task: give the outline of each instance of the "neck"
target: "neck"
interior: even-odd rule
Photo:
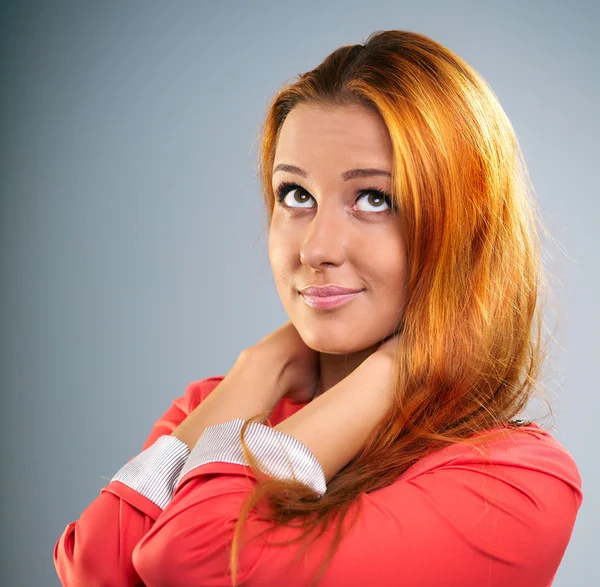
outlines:
[[[360,364],[378,348],[379,342],[370,347],[353,353],[333,354],[319,352],[320,368],[320,374],[317,389],[316,397],[327,391],[353,372]]]

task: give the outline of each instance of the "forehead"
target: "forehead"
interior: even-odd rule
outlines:
[[[342,159],[349,164],[366,165],[391,163],[392,151],[388,131],[379,113],[365,106],[351,106],[343,107],[306,105],[302,104],[293,108],[284,122],[280,132],[275,155],[275,164],[282,163],[297,164],[302,166],[302,160],[307,164],[316,160]]]

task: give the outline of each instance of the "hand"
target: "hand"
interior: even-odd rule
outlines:
[[[385,356],[393,360],[397,354],[397,350],[400,340],[401,336],[401,332],[396,332],[384,339],[379,347],[371,356]]]
[[[267,368],[275,367],[281,374],[280,385],[282,397],[290,398],[294,401],[304,403],[312,400],[317,391],[320,373],[319,352],[312,349],[305,344],[292,322],[288,322],[265,337],[252,347],[244,351],[244,355],[255,361],[263,362]]]
[[[258,414],[265,414],[262,423],[284,395],[295,401],[305,403],[310,401],[316,393],[319,377],[319,353],[309,348],[302,340],[294,326],[289,322],[264,338],[255,345],[241,352],[233,367],[219,384],[171,433],[187,444],[191,451],[206,427],[239,418],[247,419]]]

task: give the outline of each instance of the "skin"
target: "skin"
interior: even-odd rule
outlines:
[[[378,195],[366,190],[373,188],[390,193],[392,180],[385,174],[343,180],[340,175],[351,168],[378,169],[391,173],[392,153],[386,128],[378,114],[363,107],[336,109],[301,106],[292,109],[282,127],[274,164],[295,165],[306,171],[308,179],[288,171],[277,171],[272,179],[274,190],[285,180],[299,184],[303,190],[291,190],[284,200],[291,208],[275,203],[269,231],[269,255],[274,278],[284,307],[303,344],[317,352],[320,376],[317,394],[307,405],[275,427],[304,443],[321,463],[327,482],[355,455],[393,402],[393,394],[389,393],[396,337],[380,343],[396,332],[405,298],[406,258],[399,217]],[[191,451],[207,426],[271,411],[281,399],[283,385],[273,360],[274,349],[270,346],[266,358],[259,344],[252,348],[254,353],[240,358],[222,382],[172,433],[187,444]],[[306,286],[333,284],[365,290],[345,305],[329,310],[317,310],[307,305],[296,289]],[[291,345],[279,328],[277,341]]]
[[[363,106],[341,107],[319,107],[300,104],[290,112],[281,129],[274,160],[273,188],[276,194],[278,186],[284,181],[296,182],[302,188],[289,190],[282,203],[275,202],[269,230],[269,258],[276,286],[286,312],[307,346],[319,352],[320,378],[317,395],[321,395],[351,373],[376,350],[380,341],[395,332],[405,299],[406,255],[398,215],[368,187],[391,193],[391,177],[382,174],[343,180],[340,174],[354,168],[392,170],[392,148],[385,124],[378,113]],[[297,290],[308,285],[322,285],[333,284],[363,290],[358,296],[342,306],[324,311],[311,308]],[[289,170],[276,170],[279,164],[293,165],[306,171],[307,177]]]

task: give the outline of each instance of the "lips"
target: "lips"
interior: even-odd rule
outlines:
[[[340,307],[347,304],[353,299],[358,297],[363,290],[360,290],[353,293],[347,293],[342,295],[328,296],[310,296],[305,294],[301,294],[302,299],[311,307],[318,310],[327,310]]]
[[[342,286],[332,285],[327,286],[309,286],[300,290],[303,295],[313,297],[329,297],[357,293],[363,290],[359,289],[346,288]]]

